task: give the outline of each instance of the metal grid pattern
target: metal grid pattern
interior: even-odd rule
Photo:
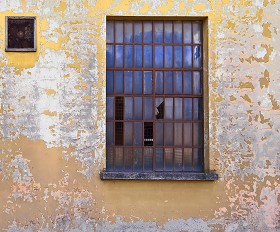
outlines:
[[[106,171],[132,171],[136,172],[159,171],[174,171],[197,172],[203,171],[203,100],[202,39],[202,21],[131,21],[111,20],[107,22],[106,37],[106,90],[107,102],[106,115],[107,127],[106,132],[107,148]]]

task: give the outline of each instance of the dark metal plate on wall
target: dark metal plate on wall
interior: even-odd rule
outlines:
[[[34,17],[11,17],[7,16],[6,19],[6,51],[21,51],[26,52],[36,51],[36,18]]]

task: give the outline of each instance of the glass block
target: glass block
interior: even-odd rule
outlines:
[[[133,54],[133,47],[130,45],[126,45],[125,48],[125,67],[127,68],[131,68],[133,65],[133,58],[132,60]]]
[[[132,43],[133,39],[132,41],[133,38],[132,35],[132,22],[125,22],[125,42],[128,43]]]
[[[131,148],[124,148],[124,170],[130,172],[132,171],[133,165],[133,149]]]
[[[148,21],[147,21],[143,23],[144,25],[144,43],[147,44],[151,44],[152,42],[152,37],[153,39],[152,32],[152,22]]]
[[[143,167],[142,166],[142,148],[135,148],[134,151],[134,171],[137,172],[141,172]]]
[[[200,22],[194,22],[193,25],[193,37],[194,43],[198,43],[198,44],[202,43],[202,26]]]
[[[165,104],[164,108],[165,112],[164,113],[164,119],[167,120],[172,120],[173,118],[173,98],[165,98]]]
[[[157,120],[164,119],[164,104],[165,106],[164,99],[162,98],[155,98],[155,115]]]
[[[203,156],[202,149],[200,149],[194,148],[193,151],[193,170],[198,172],[202,172],[203,170]]]
[[[121,21],[117,21],[115,22],[116,36],[116,43],[123,43],[123,22]]]
[[[184,68],[192,68],[192,46],[184,46]]]
[[[175,112],[174,113],[175,120],[182,120],[183,103],[182,98],[175,98],[174,101],[175,104],[174,109]]]
[[[156,168],[155,166],[156,171],[163,171],[164,169],[164,149],[162,148],[157,148],[156,151],[156,155],[155,159],[156,165],[155,163]]]
[[[141,122],[134,122],[134,146],[143,146],[143,123]]]
[[[153,167],[153,149],[151,148],[144,148],[144,171],[152,171]]]
[[[134,74],[134,90],[133,88],[134,94],[142,94],[142,71],[135,71]]]
[[[114,151],[113,147],[107,146],[106,149],[106,171],[113,171],[114,169],[114,154],[113,150]]]
[[[123,71],[116,71],[115,84],[116,88],[115,86],[115,93],[118,94],[122,94],[124,93],[123,82]]]
[[[158,68],[162,68],[163,66],[163,46],[158,45],[160,46],[155,46],[155,54],[154,59],[155,57],[155,67]]]
[[[107,122],[106,125],[106,145],[114,145],[114,126],[113,122]]]
[[[194,46],[194,52],[193,50],[194,56],[194,67],[197,68],[202,68],[202,59],[201,46]]]
[[[164,140],[163,142],[164,136],[164,124],[162,123],[158,123],[158,122],[154,125],[156,125],[156,146],[163,146],[164,144]]]
[[[184,119],[187,120],[192,120],[192,98],[184,98]]]
[[[134,97],[134,119],[137,120],[142,120],[142,97]]]
[[[116,45],[116,58],[115,63],[116,61],[116,67],[119,68],[123,67],[124,63],[124,56],[123,45]]]
[[[153,88],[152,75],[152,71],[145,71],[144,74],[144,94],[152,94]]]
[[[156,71],[155,74],[155,93],[158,94],[163,94],[163,72],[161,71]]]
[[[173,146],[174,142],[173,144],[173,123],[164,123],[164,131],[165,135],[164,136],[165,142],[165,146]]]
[[[182,73],[181,71],[178,71],[174,72],[174,94],[182,94]]]
[[[153,64],[152,59],[152,46],[145,45],[144,48],[144,67],[147,68],[151,68]]]
[[[193,76],[194,88],[194,94],[201,95],[202,93],[202,81],[201,72],[193,72]]]
[[[153,120],[153,98],[151,97],[145,97],[144,100],[144,120]]]
[[[182,68],[182,46],[174,46],[174,67],[177,68]]]
[[[142,43],[142,22],[134,22],[134,42],[137,43]]]
[[[177,146],[182,146],[182,123],[174,123],[174,145]]]
[[[109,120],[113,120],[114,118],[114,97],[106,97],[106,119]]]
[[[118,171],[123,171],[124,167],[123,163],[124,165],[123,148],[121,147],[116,147],[115,150],[115,170]]]
[[[194,120],[201,120],[203,117],[203,102],[202,98],[194,98],[193,105],[194,103]]]
[[[124,145],[128,146],[132,146],[133,144],[133,136],[132,138],[133,132],[133,123],[131,122],[124,122]]]
[[[192,147],[192,123],[184,123],[184,146],[187,147]]]
[[[193,145],[196,147],[200,147],[202,146],[203,136],[203,130],[202,123],[193,123]]]
[[[182,149],[180,148],[175,148],[174,151],[174,171],[182,171],[183,169],[183,158]]]
[[[112,45],[107,45],[106,48],[106,64],[107,68],[111,68],[114,67],[114,46]]]
[[[173,42],[172,24],[172,22],[165,21],[164,24],[164,42],[170,44]]]
[[[163,43],[163,22],[161,21],[158,21],[154,22],[154,27],[155,33],[154,31],[155,35],[154,34],[155,38],[154,36],[155,40],[155,43]]]
[[[182,42],[182,23],[181,21],[178,21],[174,22],[174,43],[177,44],[181,44]]]
[[[172,46],[165,46],[165,50],[164,65],[165,68],[172,68],[173,66],[173,50]]]
[[[113,94],[114,92],[114,72],[112,71],[106,71],[106,93],[109,94]]]
[[[191,22],[185,22],[183,23],[184,39],[184,43],[187,44],[191,44],[192,42],[192,27]]]
[[[172,94],[173,92],[173,81],[172,72],[170,71],[165,71],[164,74],[164,93],[167,94]]]
[[[124,107],[125,105],[124,112],[124,120],[132,120],[133,116],[133,98],[131,97],[125,97],[125,102]]]
[[[142,46],[140,45],[135,45],[134,50],[134,57],[135,67],[139,68],[142,67]]]
[[[192,171],[192,148],[184,148],[184,152],[183,163],[184,167],[183,170],[186,171]]]
[[[125,71],[124,74],[125,84],[124,88],[125,86],[125,94],[132,94],[133,86],[133,72],[131,71]]]
[[[173,149],[171,148],[165,148],[164,151],[165,149],[165,155],[164,153],[165,157],[165,171],[173,171]]]
[[[192,73],[193,72],[188,71],[184,72],[184,94],[192,94]]]
[[[113,43],[114,41],[114,22],[112,21],[107,21],[106,28],[106,42],[109,43]]]

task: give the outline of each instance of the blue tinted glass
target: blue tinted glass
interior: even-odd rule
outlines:
[[[133,131],[133,123],[131,122],[124,122],[124,145],[128,145],[129,146],[133,145],[132,137]]]
[[[134,94],[142,94],[142,71],[135,71],[134,74]]]
[[[113,122],[107,122],[106,125],[106,144],[109,145],[113,145],[114,143],[114,128],[113,124],[114,126]]]
[[[192,27],[190,22],[184,22],[183,31],[184,29],[184,43],[188,43],[188,44],[192,43]]]
[[[174,93],[177,94],[182,94],[182,72],[178,71],[176,71],[174,77]]]
[[[156,170],[158,171],[162,171],[164,167],[164,155],[163,148],[157,148],[156,151]]]
[[[202,34],[201,31],[201,23],[197,22],[194,22],[193,25],[193,31],[194,43],[200,43],[202,42],[201,35]]]
[[[142,43],[142,22],[135,22],[134,25],[134,42],[137,43]]]
[[[117,21],[115,22],[116,32],[116,43],[123,43],[123,22],[121,21]]]
[[[172,31],[172,22],[164,22],[164,42],[167,43],[172,43],[172,36],[173,38]]]
[[[133,61],[133,47],[131,45],[127,45],[126,47],[125,45],[125,67],[132,67]]]
[[[134,170],[135,172],[139,172],[142,171],[142,148],[137,148],[135,149],[134,150]]]
[[[153,39],[152,34],[152,22],[144,22],[144,43],[152,43],[152,37]]]
[[[164,126],[163,128],[164,123],[156,123],[156,144],[157,146],[161,146],[165,145],[163,143],[164,135],[163,137],[164,133]]]
[[[140,97],[135,97],[134,100],[134,119],[137,120],[142,120],[142,98]]]
[[[125,42],[130,43],[132,43],[132,22],[125,22]]]
[[[184,94],[192,94],[192,74],[189,70],[188,72],[184,72]]]
[[[173,169],[173,154],[174,156],[173,149],[171,148],[166,148],[164,149],[165,151],[165,171],[172,171]],[[166,141],[166,145],[172,146],[173,145],[173,141],[169,143],[169,141]]]
[[[134,50],[134,57],[135,67],[142,67],[142,46],[140,45],[135,45]]]
[[[203,171],[202,160],[203,160],[202,149],[198,148],[194,148],[193,151],[193,165],[194,171],[201,172],[199,171]]]
[[[148,68],[152,67],[152,46],[144,46],[144,67]]]
[[[123,54],[123,46],[121,45],[116,45],[116,67],[123,67],[123,57],[124,59]]]
[[[164,123],[164,129],[165,135],[164,137],[165,141],[165,145],[168,146],[173,146],[173,123]]]
[[[144,171],[152,171],[153,165],[153,149],[151,148],[144,148]]]
[[[145,71],[144,74],[144,94],[152,94],[153,87],[152,82],[152,71]]]
[[[134,125],[134,146],[142,146],[143,144],[143,137],[142,132],[143,134],[143,123],[141,122],[135,122]]]
[[[177,146],[182,146],[182,123],[174,123],[174,145]]]
[[[201,46],[194,46],[194,52],[193,50],[194,54],[194,67],[197,68],[201,68],[202,66],[202,57],[201,50]]]
[[[115,170],[118,171],[123,171],[123,164],[124,162],[123,157],[124,159],[123,154],[123,147],[118,147],[116,148],[115,149]]]
[[[201,120],[203,115],[203,102],[201,98],[194,98],[194,120]]]
[[[114,72],[112,71],[106,71],[106,90],[107,94],[113,94],[114,92]]]
[[[184,101],[184,119],[187,120],[192,120],[192,99],[190,98],[185,98]]]
[[[183,160],[182,149],[180,148],[175,148],[174,151],[175,151],[174,156],[174,170],[177,171],[182,171],[183,167]]]
[[[194,88],[194,94],[198,94],[198,95],[202,94],[202,88],[201,73],[199,72],[193,72],[193,76]]]
[[[116,71],[115,86],[116,84],[115,93],[118,94],[123,94],[124,90],[123,92],[123,71]]]
[[[184,146],[187,147],[192,147],[192,123],[184,123]]]
[[[184,167],[184,171],[192,171],[192,149],[190,148],[184,148],[184,155],[183,159]]]
[[[174,67],[177,68],[181,68],[182,66],[182,47],[180,46],[174,46]]]
[[[163,46],[155,46],[155,67],[160,68],[164,67],[163,66]]]
[[[144,120],[152,120],[153,118],[153,98],[151,97],[145,97],[144,100]]]
[[[107,45],[106,50],[106,64],[107,68],[115,67],[114,66],[114,46],[112,45]]]
[[[132,120],[133,114],[133,98],[131,97],[125,97],[125,101],[124,118],[126,120]]]
[[[160,71],[156,71],[155,74],[155,93],[158,94],[163,94],[163,72]]]
[[[106,100],[106,118],[109,120],[113,120],[114,118],[114,97],[107,97]]]
[[[106,25],[106,42],[109,43],[113,43],[114,41],[114,22],[110,21],[108,21]]]
[[[203,135],[202,131],[203,131],[202,127],[202,123],[193,123],[193,146],[197,147],[200,146],[201,148],[203,138],[202,135]]]
[[[173,118],[173,98],[165,98],[164,115],[164,119],[168,120],[172,120]]]
[[[165,46],[165,59],[164,57],[165,68],[172,68],[173,58],[173,53],[172,46]]]
[[[128,94],[132,94],[132,88],[133,84],[132,82],[133,80],[132,75],[132,71],[125,71],[125,93]]]
[[[187,68],[191,68],[192,66],[192,47],[190,46],[184,46],[184,67]]]
[[[163,73],[165,74],[164,78],[164,93],[167,94],[172,94],[173,92],[173,82],[172,73],[171,71],[167,71]]]
[[[176,120],[181,120],[182,118],[182,98],[175,98],[174,102],[175,104],[174,108],[175,112],[174,111],[174,116]]]
[[[155,22],[154,22],[155,38],[155,43],[163,43],[163,22],[161,21],[157,21]]]
[[[174,22],[174,42],[175,44],[179,44],[182,43],[182,22],[178,21],[179,22]]]

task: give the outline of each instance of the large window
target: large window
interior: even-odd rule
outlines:
[[[155,172],[159,171],[170,172],[203,172],[203,105],[202,34],[202,21],[171,21],[150,20],[138,21],[108,20],[106,27],[106,164],[106,172]]]

